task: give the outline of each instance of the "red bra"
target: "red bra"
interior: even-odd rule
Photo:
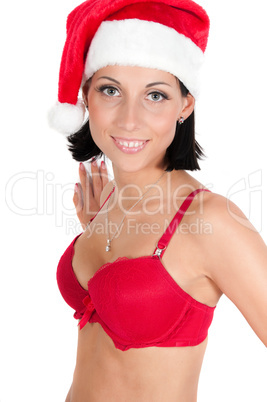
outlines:
[[[208,191],[203,189],[199,189],[194,191],[187,197],[160,239],[152,255],[135,258],[122,257],[111,263],[106,264],[99,268],[88,282],[88,292],[80,285],[73,271],[72,262],[75,241],[82,233],[75,237],[60,259],[57,270],[57,279],[60,292],[65,300],[75,311],[74,318],[81,319],[79,323],[81,330],[87,322],[100,324],[104,330],[111,338],[118,349],[123,350],[153,346],[163,347],[184,346],[194,346],[199,344],[207,337],[208,329],[211,324],[215,307],[208,306],[194,299],[179,286],[163,266],[161,259],[172,236],[194,198],[201,191]],[[112,191],[101,207],[102,208],[111,195]]]

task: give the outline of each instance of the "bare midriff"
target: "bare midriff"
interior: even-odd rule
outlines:
[[[207,343],[207,339],[199,345],[192,347],[159,347],[133,348],[123,351],[116,348],[112,340],[98,323],[88,323],[79,333],[76,367],[74,372],[72,388],[69,397],[69,402],[144,402],[196,402],[198,381],[201,367]]]

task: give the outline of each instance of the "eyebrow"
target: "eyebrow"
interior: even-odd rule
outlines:
[[[158,85],[163,85],[172,86],[167,83],[163,82],[154,82],[152,83],[151,83],[147,85],[146,84],[146,88],[147,88]]]
[[[102,76],[100,77],[96,80],[103,79],[107,79],[112,81],[118,84],[119,85],[121,85],[120,82],[110,77],[106,76]]]
[[[165,82],[160,82],[160,81],[158,82],[153,82],[149,84],[146,85],[146,88],[148,88],[158,85],[163,85],[172,86],[170,85],[169,84]],[[106,76],[102,76],[97,79],[97,80],[102,79],[107,79],[112,81],[119,85],[121,85],[121,83],[113,78]]]

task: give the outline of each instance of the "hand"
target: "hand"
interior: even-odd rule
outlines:
[[[88,176],[83,163],[80,163],[79,170],[80,183],[75,183],[75,190],[73,200],[76,210],[77,216],[84,230],[85,230],[87,225],[90,221],[93,218],[100,208],[100,197],[103,189],[108,182],[108,178],[107,169],[104,161],[101,162],[101,166],[98,168],[96,161],[92,161],[91,166],[91,175]]]

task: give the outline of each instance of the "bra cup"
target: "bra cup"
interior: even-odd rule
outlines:
[[[88,283],[88,290],[93,303],[98,315],[103,323],[108,327],[110,331],[129,342],[140,341],[144,342],[155,341],[165,338],[168,334],[172,333],[175,328],[180,325],[190,308],[190,303],[186,300],[174,289],[169,285],[161,274],[162,266],[158,258],[144,257],[136,259],[119,259],[111,264],[107,264],[99,271],[94,276]]]
[[[73,246],[79,234],[72,242],[68,247],[63,254],[60,259],[57,267],[57,271],[56,275],[58,286],[62,296],[68,305],[76,310],[74,314],[74,318],[80,318],[85,309],[85,307],[83,303],[83,299],[88,293],[79,283],[73,271],[71,262],[74,252],[74,248]]]
[[[207,190],[200,189],[192,192],[186,199],[159,241],[153,255],[129,259],[125,257],[119,258],[114,262],[106,264],[100,267],[88,283],[88,291],[81,286],[74,272],[72,265],[72,260],[74,253],[74,244],[76,240],[82,233],[75,237],[60,259],[57,269],[57,280],[59,289],[64,299],[75,311],[74,318],[83,320],[83,327],[88,321],[100,324],[113,341],[116,347],[122,350],[152,346],[194,346],[199,344],[207,337],[208,329],[211,324],[215,307],[210,307],[197,301],[182,289],[175,281],[162,264],[159,256],[164,254],[169,241],[194,197],[198,192]],[[102,207],[110,196],[112,191]]]

